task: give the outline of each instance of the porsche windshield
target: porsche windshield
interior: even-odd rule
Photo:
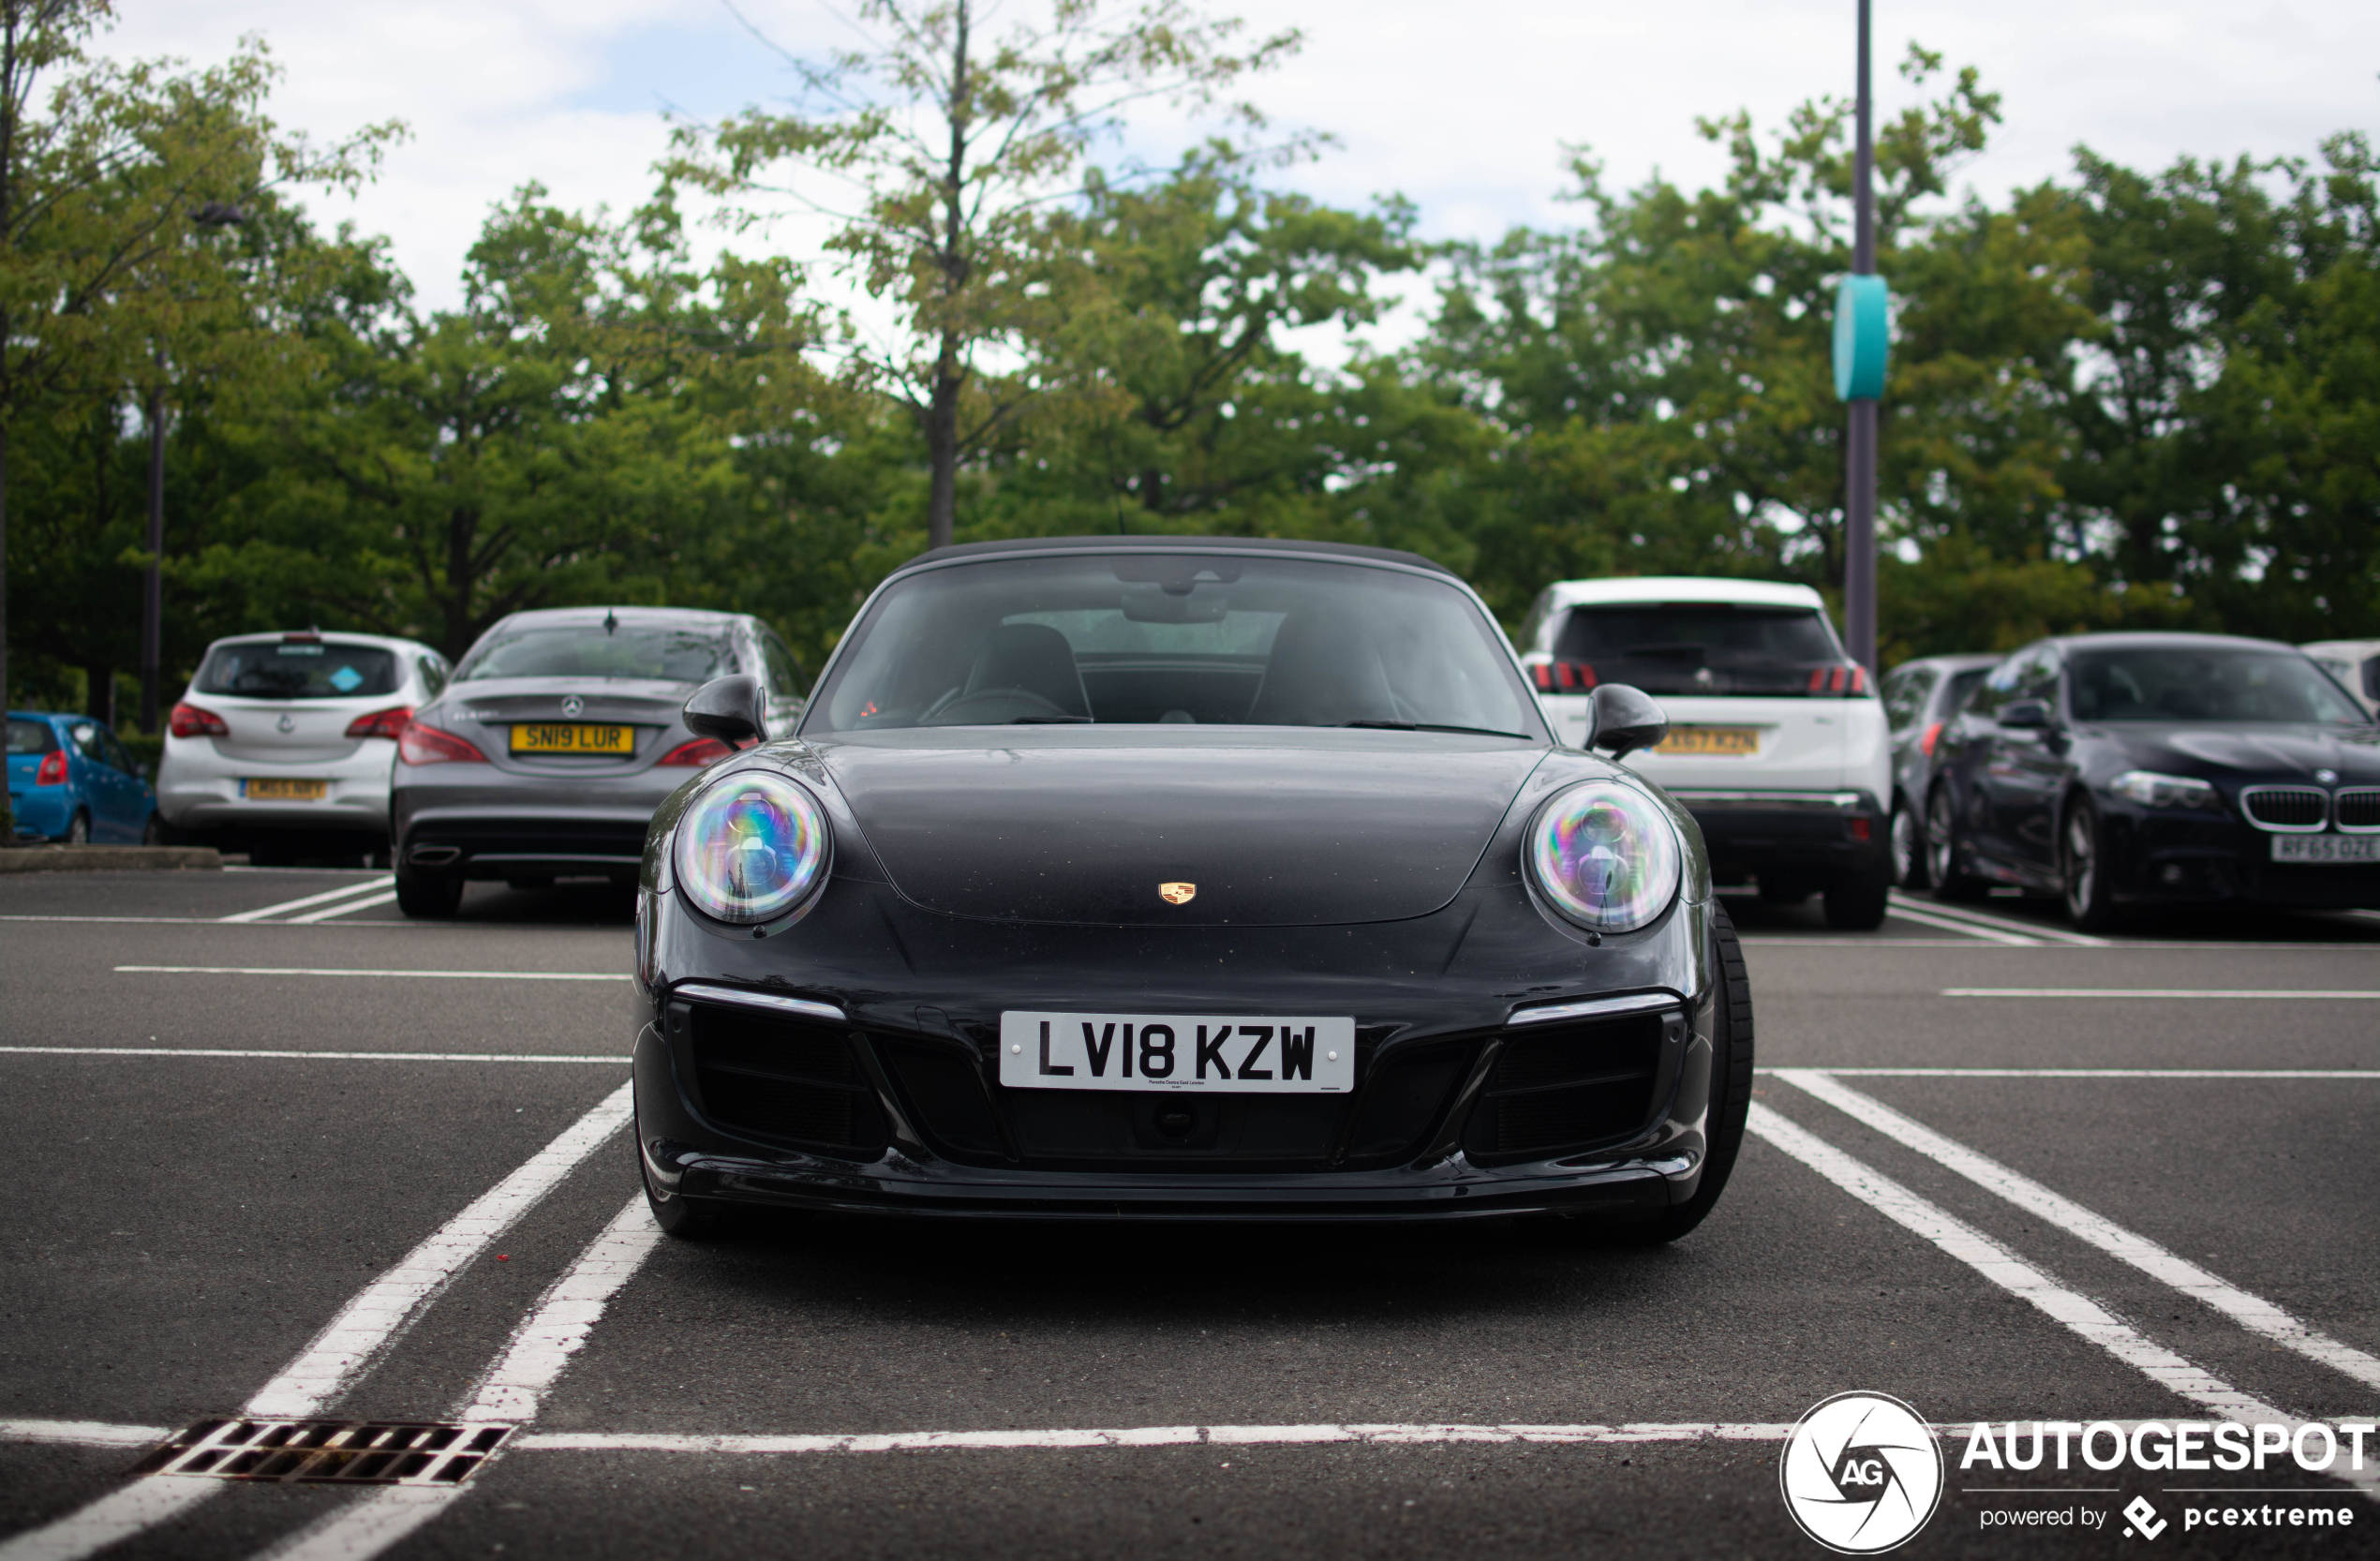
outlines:
[[[1387,568],[1240,555],[1065,555],[963,564],[924,572],[888,588],[855,631],[855,639],[812,708],[808,732],[964,725],[1194,723],[1475,730],[1538,740],[1544,733],[1494,624],[1453,585]]]

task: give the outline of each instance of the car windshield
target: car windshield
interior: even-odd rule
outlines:
[[[1592,681],[1627,683],[1654,694],[1806,695],[1811,689],[1810,671],[1842,664],[1845,656],[1822,616],[1817,610],[1707,603],[1649,603],[1572,608],[1555,639],[1555,660],[1589,669]]]
[[[7,721],[7,752],[10,755],[36,755],[46,754],[56,747],[55,736],[47,722],[9,718]]]
[[[1945,717],[1956,714],[1965,705],[1970,697],[1992,671],[1992,666],[1985,665],[1954,674],[1948,681],[1941,701],[1940,709]]]
[[[2073,656],[2072,703],[2075,719],[2087,721],[2368,723],[2369,718],[2345,692],[2305,656],[2283,651],[2145,648],[2079,652]]]
[[[897,583],[877,599],[811,708],[806,732],[1047,723],[1449,727],[1542,739],[1544,733],[1496,629],[1456,586],[1394,569],[1286,558],[1131,553],[989,561],[930,570]]]
[[[599,622],[573,625],[539,625],[512,630],[475,647],[454,676],[456,682],[497,678],[533,677],[640,679],[697,683],[741,670],[730,640],[717,630],[655,625],[606,625]]]
[[[216,646],[210,652],[196,679],[197,691],[205,694],[293,700],[382,696],[394,692],[402,680],[397,656],[379,647],[333,642],[235,643]]]

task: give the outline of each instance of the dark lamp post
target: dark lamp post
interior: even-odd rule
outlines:
[[[1870,0],[1858,0],[1854,249],[1852,273],[1838,288],[1834,343],[1834,373],[1838,397],[1847,402],[1845,569],[1845,627],[1850,655],[1874,676],[1877,673],[1876,522],[1878,403],[1883,391],[1889,347],[1889,298],[1885,283],[1877,275],[1874,219]]]

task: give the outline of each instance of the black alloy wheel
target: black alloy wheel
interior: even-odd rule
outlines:
[[[1924,821],[1905,795],[1896,793],[1889,829],[1889,842],[1894,884],[1909,891],[1924,890],[1929,882]]]
[[[2105,855],[2105,831],[2097,811],[2088,797],[2077,795],[2068,805],[2060,831],[2060,861],[2063,882],[2063,900],[2070,918],[2077,929],[2088,931],[2106,930],[2119,920]]]
[[[460,878],[415,876],[399,871],[395,885],[398,909],[406,916],[417,919],[450,919],[456,914],[465,885]]]
[[[1647,1247],[1681,1239],[1699,1226],[1715,1207],[1730,1178],[1742,1146],[1752,1092],[1754,1059],[1754,1020],[1748,975],[1739,938],[1724,907],[1714,899],[1711,909],[1718,990],[1714,1006],[1714,1056],[1711,1093],[1706,1117],[1706,1152],[1697,1193],[1688,1200],[1649,1219],[1615,1227],[1589,1225],[1584,1233],[1591,1242]]]
[[[1946,902],[1984,899],[1987,885],[1964,870],[1964,846],[1959,838],[1955,803],[1947,785],[1936,785],[1928,801],[1926,839],[1926,862],[1932,896]]]
[[[66,844],[78,846],[88,844],[90,840],[90,820],[87,812],[80,810],[72,816],[64,839]]]

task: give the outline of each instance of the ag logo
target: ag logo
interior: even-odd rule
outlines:
[[[2169,1524],[2169,1521],[2162,1519],[2154,1507],[2142,1496],[2137,1495],[2122,1510],[2122,1515],[2130,1521],[2124,1531],[2127,1538],[2137,1537],[2153,1541]]]
[[[577,717],[583,712],[584,703],[580,697],[573,695],[563,698],[560,705],[561,712],[565,717]]]
[[[1780,1484],[1788,1509],[1803,1531],[1822,1546],[1843,1554],[1873,1554],[1896,1548],[1921,1531],[1938,1506],[1945,1483],[1943,1458],[1930,1426],[1907,1404],[1885,1395],[1848,1391],[1824,1400],[1805,1415],[1786,1442],[1780,1464]]]

